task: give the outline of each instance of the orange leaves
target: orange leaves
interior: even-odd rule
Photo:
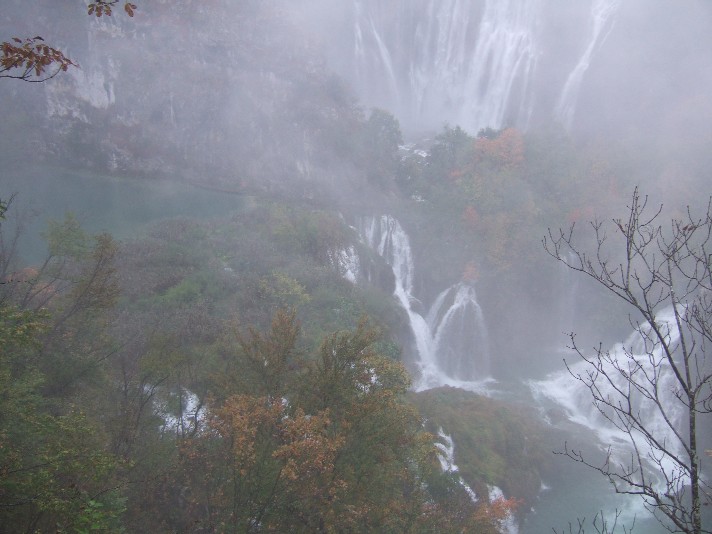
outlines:
[[[209,431],[197,437],[192,447],[186,447],[187,451],[198,451],[190,456],[186,455],[189,472],[199,471],[202,464],[209,467],[204,480],[208,485],[215,512],[236,523],[252,521],[256,515],[260,515],[265,531],[284,531],[285,522],[293,521],[292,514],[297,514],[309,524],[309,517],[327,517],[330,507],[345,491],[346,485],[341,478],[335,475],[335,461],[344,445],[344,438],[336,432],[327,411],[309,415],[299,408],[293,414],[286,401],[246,395],[235,395],[228,398],[222,406],[213,410],[208,426]],[[285,503],[291,503],[288,514]],[[259,508],[265,512],[256,513]]]
[[[513,498],[507,499],[503,497],[499,497],[490,502],[479,505],[474,515],[474,519],[476,523],[490,524],[497,527],[511,515],[521,503],[519,500]]]
[[[110,16],[113,14],[112,9],[120,0],[98,0],[88,4],[88,15],[95,15],[96,17],[100,17],[104,15]],[[134,16],[134,12],[138,7],[134,4],[126,1],[124,5],[124,10],[130,18]]]
[[[209,424],[214,431],[230,445],[231,460],[239,466],[240,476],[245,476],[248,470],[253,467],[258,456],[265,457],[262,448],[273,449],[271,457],[283,463],[283,476],[289,480],[301,480],[333,470],[333,461],[338,451],[343,444],[343,438],[330,436],[331,422],[327,412],[321,412],[315,415],[307,415],[299,408],[291,418],[286,412],[286,402],[270,400],[266,397],[254,397],[247,395],[233,395],[219,408],[215,409]]]
[[[513,128],[508,128],[500,132],[498,136],[492,139],[485,137],[480,137],[475,140],[475,151],[478,162],[488,162],[498,168],[509,170],[514,170],[520,168],[524,161],[524,141],[520,132]]]
[[[246,395],[234,395],[226,400],[222,407],[215,410],[210,421],[210,426],[223,438],[229,443],[232,460],[239,470],[241,476],[245,476],[247,471],[255,464],[260,438],[264,437],[268,438],[277,433],[277,426],[284,414],[284,405],[280,402],[270,402],[265,398],[253,397]]]
[[[302,409],[298,409],[294,417],[285,419],[280,424],[281,436],[283,444],[273,453],[273,457],[286,461],[283,471],[284,476],[291,480],[300,480],[304,482],[307,478],[329,472],[333,470],[333,463],[337,453],[344,441],[340,436],[330,437],[329,432],[331,422],[328,416],[328,411],[312,416],[305,415]]]
[[[65,71],[71,66],[78,66],[60,51],[45,44],[42,37],[37,36],[32,38],[22,39],[16,37],[12,39],[13,43],[7,42],[0,43],[0,77],[11,78],[34,82],[41,82],[56,76],[60,71]]]

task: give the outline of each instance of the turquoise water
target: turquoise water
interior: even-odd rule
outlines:
[[[89,233],[110,232],[117,240],[140,236],[147,223],[178,217],[206,218],[227,216],[243,208],[246,196],[204,189],[189,184],[169,181],[98,175],[85,171],[77,171],[35,166],[19,169],[0,169],[0,197],[4,200],[16,193],[12,208],[3,226],[6,236],[20,221],[23,226],[20,253],[22,260],[27,263],[39,262],[44,256],[46,248],[41,235],[47,227],[48,220],[62,220],[67,212],[72,212]]]

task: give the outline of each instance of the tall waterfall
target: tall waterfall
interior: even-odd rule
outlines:
[[[405,120],[411,113],[416,121],[442,122],[448,120],[475,131],[483,127],[501,127],[507,118],[519,123],[526,122],[531,110],[529,84],[535,69],[539,52],[536,42],[537,21],[541,10],[541,0],[486,0],[484,9],[473,0],[401,0],[385,4],[380,0],[355,0],[354,15],[354,45],[355,75],[359,85],[368,92],[367,99],[393,109]]]
[[[484,317],[478,302],[474,286],[461,282],[453,285],[442,292],[435,300],[425,317],[412,306],[417,300],[413,294],[414,263],[408,237],[398,221],[389,215],[379,216],[366,218],[361,222],[360,233],[365,243],[380,255],[393,270],[395,281],[394,295],[407,314],[414,339],[417,353],[416,363],[421,374],[415,385],[416,391],[448,384],[478,390],[490,374],[490,356]]]
[[[570,128],[572,124],[579,93],[585,72],[588,70],[594,53],[603,43],[612,29],[621,0],[594,0],[591,10],[591,35],[586,48],[575,67],[568,77],[562,91],[555,112],[558,119],[566,128]]]
[[[362,102],[394,113],[407,133],[416,134],[440,129],[444,123],[458,125],[473,134],[486,127],[499,128],[511,126],[526,129],[529,125],[556,120],[568,128],[573,125],[578,107],[591,105],[590,101],[579,97],[589,72],[620,18],[622,0],[583,0],[562,4],[536,0],[311,0],[327,6],[322,10],[329,14],[327,20],[320,19],[314,31],[325,38],[332,67],[347,79]],[[617,35],[612,46],[619,46],[621,36]],[[597,87],[605,80],[599,77],[595,82]]]

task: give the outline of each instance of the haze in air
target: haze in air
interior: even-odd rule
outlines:
[[[0,199],[7,208],[0,225],[0,384],[0,521],[10,532],[64,530],[187,532],[566,532],[585,517],[584,533],[597,515],[644,532],[667,532],[639,498],[616,496],[604,476],[551,451],[578,450],[601,464],[610,446],[614,465],[631,455],[631,434],[621,433],[594,407],[583,360],[601,348],[616,361],[661,359],[660,344],[645,345],[647,316],[564,263],[577,264],[576,251],[597,252],[589,221],[602,221],[614,246],[638,189],[653,213],[662,204],[661,221],[704,215],[711,193],[712,6],[706,1],[592,0],[555,5],[541,0],[358,0],[137,2],[132,18],[116,2],[112,16],[87,16],[85,3],[5,0],[0,19],[0,40],[40,36],[79,65],[40,84],[1,79]],[[687,454],[679,386],[664,361],[655,373],[656,405],[635,404],[635,411],[677,458]],[[651,307],[666,345],[695,339],[698,373],[706,377],[706,332],[680,326],[663,298]],[[658,488],[670,466],[644,445],[641,464]],[[541,239],[575,225],[574,247],[547,254]],[[699,273],[682,306],[706,302],[707,283]],[[697,420],[699,453],[707,449],[712,432],[704,406]],[[677,227],[678,238],[704,249],[685,233],[706,226],[694,219]],[[626,263],[626,246],[611,249],[609,266]],[[686,510],[689,477],[675,480]],[[700,455],[702,481],[709,478],[708,458]],[[603,386],[603,399],[615,394],[615,382]]]

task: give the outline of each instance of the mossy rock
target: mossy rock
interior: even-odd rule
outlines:
[[[536,419],[527,407],[499,401],[456,388],[443,387],[413,394],[412,399],[426,422],[427,429],[436,434],[440,428],[453,438],[455,461],[464,480],[472,487],[481,492],[489,485],[495,485],[501,488],[507,496],[531,503],[540,490],[541,482],[538,468],[551,456],[544,450],[542,442],[542,429],[535,423]]]

